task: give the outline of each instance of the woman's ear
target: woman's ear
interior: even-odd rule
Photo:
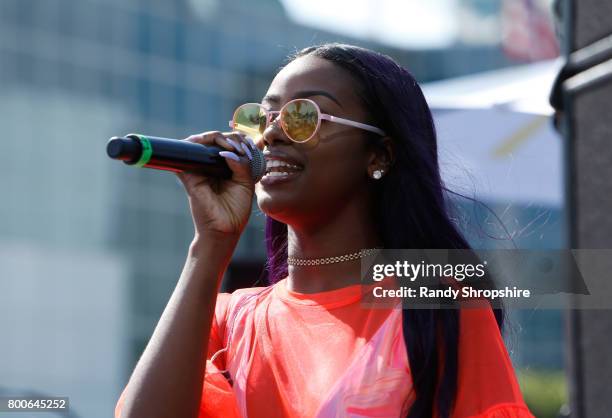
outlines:
[[[395,159],[395,152],[394,143],[391,137],[385,136],[378,139],[372,149],[368,162],[368,175],[375,178],[375,172],[378,171],[383,175],[388,172],[394,163]]]

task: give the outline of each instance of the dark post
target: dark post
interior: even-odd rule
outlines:
[[[565,137],[568,222],[571,248],[588,249],[612,248],[612,18],[612,2],[608,0],[567,0],[558,2],[562,12],[564,34],[563,39],[568,61],[558,80],[551,100],[561,116],[559,126]],[[569,364],[571,418],[591,418],[612,416],[612,393],[610,389],[612,378],[612,309],[573,309],[568,312],[569,338],[568,360]],[[612,271],[603,271],[597,277],[608,291],[612,286]]]

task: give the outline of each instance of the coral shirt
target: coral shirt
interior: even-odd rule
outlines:
[[[402,332],[402,310],[390,308],[366,308],[360,303],[362,288],[360,284],[310,295],[289,291],[285,278],[272,286],[243,289],[218,295],[210,340],[203,394],[199,418],[361,417],[405,417],[414,400],[411,375]],[[511,363],[491,308],[461,309],[460,320],[458,391],[452,418],[533,418],[524,403]],[[123,399],[123,393],[116,406],[115,417],[119,418]],[[222,375],[221,370],[228,370],[232,384]],[[220,350],[212,363],[210,358]]]

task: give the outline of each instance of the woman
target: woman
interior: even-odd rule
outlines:
[[[524,403],[501,337],[502,313],[491,309],[364,309],[360,303],[360,248],[470,248],[449,218],[437,161],[436,137],[431,114],[420,89],[411,75],[387,56],[351,45],[329,44],[301,50],[278,72],[261,103],[261,135],[253,141],[239,133],[208,132],[187,138],[192,142],[220,145],[234,176],[230,181],[218,181],[191,174],[178,174],[189,196],[195,231],[183,272],[156,329],[118,403],[116,417],[351,417],[532,418]],[[265,216],[270,286],[217,294],[222,276],[249,216],[253,194]],[[247,166],[254,145],[264,150],[269,172],[253,187]],[[234,118],[234,128],[253,133],[253,104],[239,108]]]

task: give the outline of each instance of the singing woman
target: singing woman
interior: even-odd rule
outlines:
[[[503,311],[489,307],[474,309],[429,309],[365,308],[360,301],[361,249],[386,248],[402,249],[419,248],[466,249],[470,247],[449,216],[448,196],[440,176],[434,122],[420,87],[408,71],[384,54],[349,45],[325,44],[296,52],[275,76],[260,103],[245,104],[234,112],[232,132],[209,131],[186,139],[193,142],[220,146],[234,177],[227,181],[186,173],[178,174],[189,200],[195,231],[180,278],[153,334],[117,404],[115,415],[124,418],[220,418],[367,417],[450,418],[533,418],[523,400],[502,336]],[[266,219],[266,233],[268,285],[219,294],[221,280],[250,215],[253,196]],[[256,185],[252,182],[247,164],[256,146],[264,151],[268,171]]]

